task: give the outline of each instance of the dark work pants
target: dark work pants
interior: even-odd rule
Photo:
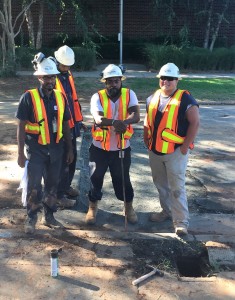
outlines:
[[[56,198],[57,189],[59,181],[59,177],[61,166],[61,162],[62,160],[60,156],[58,156],[58,159],[51,161],[50,155],[42,154],[40,155],[33,153],[30,156],[27,170],[28,172],[27,200],[27,212],[30,217],[38,211],[37,206],[46,199],[49,195]],[[42,191],[42,178],[44,178],[44,194]]]
[[[124,201],[123,193],[122,178],[121,159],[119,156],[119,151],[106,151],[102,149],[96,147],[92,144],[89,150],[90,157],[89,158],[90,163],[94,162],[96,166],[94,171],[90,178],[92,187],[89,192],[89,199],[91,202],[95,202],[102,199],[102,190],[104,178],[106,172],[108,168],[110,172],[113,186],[117,199]],[[130,179],[129,173],[131,162],[131,147],[123,150],[124,154],[123,162],[124,170],[125,192],[126,202],[130,202],[133,200],[134,194],[132,186]]]
[[[66,161],[67,152],[65,148],[65,150],[63,155],[61,171],[60,176],[60,181],[59,183],[57,195],[58,199],[62,198],[65,194],[69,189],[73,179],[75,173],[76,167],[77,155],[77,151],[76,138],[73,138],[72,141],[72,145],[73,149],[74,159],[72,163],[68,165]]]

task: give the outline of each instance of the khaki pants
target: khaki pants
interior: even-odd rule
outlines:
[[[171,154],[162,155],[158,155],[149,150],[149,160],[152,173],[153,181],[158,190],[160,203],[163,210],[172,217],[173,222],[174,226],[186,225],[184,226],[188,227],[189,223],[188,221],[189,217],[188,206],[185,185],[185,177],[188,159],[189,152],[185,155],[182,154],[179,147]]]

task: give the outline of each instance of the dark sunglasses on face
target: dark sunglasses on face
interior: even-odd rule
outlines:
[[[165,81],[165,80],[169,81],[173,81],[178,79],[179,78],[165,76],[161,76],[160,79],[160,80]]]

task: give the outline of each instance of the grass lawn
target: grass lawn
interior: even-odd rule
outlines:
[[[178,87],[181,89],[186,89],[198,100],[202,103],[208,101],[215,101],[219,103],[230,101],[235,101],[235,78],[217,78],[209,79],[189,78],[185,78],[179,81]],[[123,82],[123,87],[128,87],[135,91],[139,100],[140,101],[144,101],[150,95],[158,88],[158,79],[152,78],[129,78]],[[86,99],[91,97],[93,93],[94,93],[105,86],[98,79],[94,78],[76,78],[76,85],[81,99]]]

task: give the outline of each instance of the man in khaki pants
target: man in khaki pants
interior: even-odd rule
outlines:
[[[152,173],[153,181],[158,190],[162,211],[150,214],[150,221],[155,222],[161,222],[167,219],[172,219],[176,234],[181,235],[188,234],[189,218],[188,206],[185,187],[185,175],[188,161],[189,149],[193,147],[193,142],[196,136],[199,125],[199,111],[197,102],[188,91],[178,89],[177,87],[180,76],[178,67],[172,63],[168,63],[160,69],[158,76],[160,88],[154,94],[147,98],[147,110],[144,127],[144,141],[149,150],[149,160]]]

